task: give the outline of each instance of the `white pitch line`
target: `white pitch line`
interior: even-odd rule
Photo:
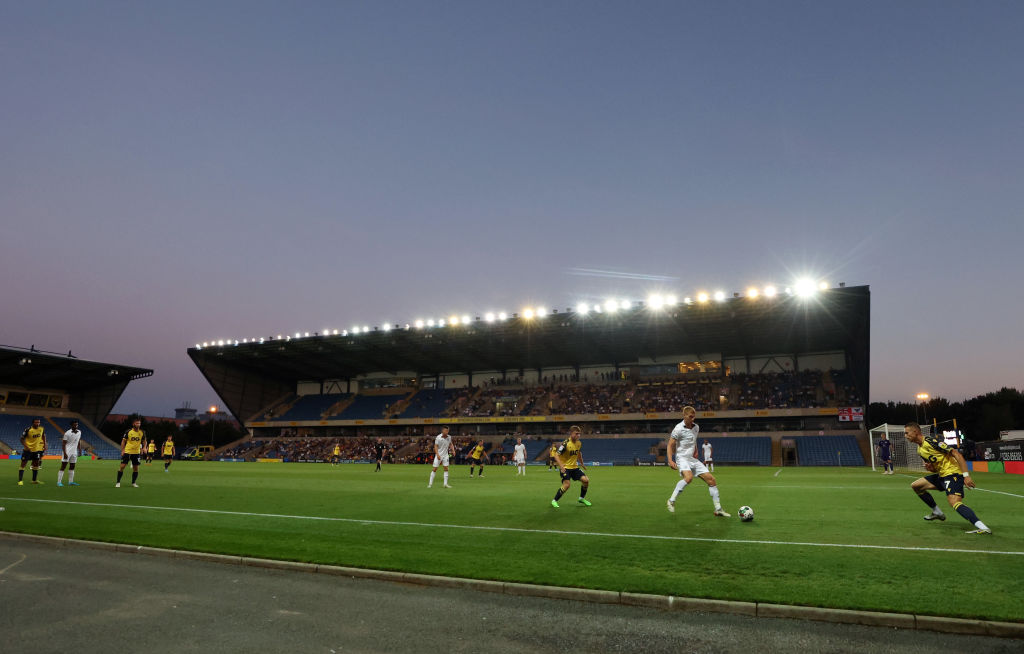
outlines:
[[[531,529],[521,528],[400,521],[390,521],[333,517],[243,512],[176,507],[167,507],[53,500],[13,497],[5,497],[0,499],[16,501],[106,507],[125,509],[144,509],[269,518],[338,522],[368,525],[403,526],[521,533],[554,534],[560,535],[698,542],[844,548],[861,549],[894,550],[921,552],[963,553],[1020,556],[1024,556],[1024,551],[998,551],[952,548],[888,546],[882,545],[804,542],[711,538],[614,533]]]
[[[780,468],[774,473],[773,477],[778,477],[782,470],[782,468]]]

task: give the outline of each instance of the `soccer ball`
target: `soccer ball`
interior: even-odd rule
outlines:
[[[752,508],[748,506],[741,506],[738,511],[738,515],[741,521],[747,522],[752,521],[754,517],[754,513]]]

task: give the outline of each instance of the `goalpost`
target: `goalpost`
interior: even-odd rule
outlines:
[[[869,439],[872,469],[875,470],[878,463],[875,445],[884,433],[891,443],[891,449],[892,461],[894,469],[917,471],[925,471],[923,460],[917,454],[916,446],[906,440],[904,434],[905,430],[903,425],[892,425],[885,423],[869,430]],[[932,425],[921,425],[922,434],[927,437],[932,435]]]

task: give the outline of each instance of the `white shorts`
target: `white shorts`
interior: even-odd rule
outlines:
[[[449,466],[449,456],[439,457],[435,455],[433,462],[433,467],[436,468],[440,466],[447,467]]]
[[[66,455],[66,454],[62,456],[62,463],[77,463],[78,454],[70,455]]]
[[[709,472],[708,468],[700,460],[693,457],[676,457],[676,463],[679,469],[680,475],[682,475],[683,469],[690,469],[694,475],[698,476]]]
[[[517,465],[525,463],[525,459],[521,457],[516,457],[513,462]]]

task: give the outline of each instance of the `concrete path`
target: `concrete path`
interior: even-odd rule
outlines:
[[[503,654],[553,652],[652,654],[662,652],[804,652],[934,653],[939,652],[1020,652],[1024,647],[1019,640],[786,619],[664,610],[453,589],[91,549],[0,538],[0,614],[4,651],[45,652],[321,652],[499,652]]]

